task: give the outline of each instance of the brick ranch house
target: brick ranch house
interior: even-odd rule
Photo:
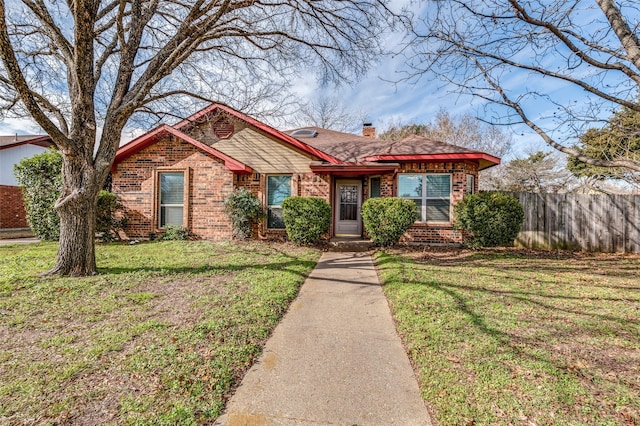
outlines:
[[[27,221],[22,192],[13,173],[13,166],[23,159],[43,152],[54,144],[48,135],[13,135],[11,136],[0,136],[0,238],[9,238],[27,235],[31,233]]]
[[[127,238],[138,239],[155,238],[168,225],[182,225],[198,238],[217,241],[232,239],[231,224],[224,211],[224,201],[235,188],[245,188],[255,193],[268,209],[267,219],[256,229],[256,238],[282,238],[286,236],[281,209],[282,199],[292,195],[320,197],[328,201],[333,211],[330,236],[363,237],[361,205],[367,198],[397,196],[413,199],[419,208],[420,218],[404,237],[404,241],[443,244],[460,242],[462,236],[452,228],[452,209],[455,204],[478,187],[478,171],[499,164],[499,158],[477,151],[416,136],[393,142],[375,139],[375,129],[366,125],[361,136],[312,127],[282,132],[222,104],[214,104],[172,126],[163,125],[129,142],[118,150],[112,170],[112,189],[125,207],[129,221],[125,233]]]

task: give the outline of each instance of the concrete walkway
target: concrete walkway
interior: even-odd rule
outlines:
[[[26,238],[6,239],[0,239],[0,245],[4,245],[23,244],[28,244],[40,242],[40,240],[36,238],[32,237],[31,237]]]
[[[383,294],[369,253],[325,253],[302,287],[300,293],[266,345],[263,355],[247,374],[229,403],[225,414],[217,420],[216,425],[430,425],[429,415],[420,396],[416,379],[393,323],[386,299]]]

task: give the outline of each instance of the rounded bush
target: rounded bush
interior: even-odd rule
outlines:
[[[323,234],[328,233],[331,220],[331,210],[330,206],[324,199],[311,197],[305,197],[293,196],[285,199],[282,204],[284,223],[289,240],[296,244],[312,244],[318,242]]]
[[[468,235],[465,239],[467,245],[474,247],[512,246],[524,219],[523,207],[515,197],[498,192],[484,192],[467,196],[454,207],[455,217],[454,228],[465,231]]]
[[[264,215],[264,209],[258,197],[253,193],[243,188],[236,190],[229,195],[225,201],[225,211],[232,222],[233,233],[235,237],[245,239],[251,237],[253,224],[258,222]]]
[[[18,182],[22,187],[25,207],[27,215],[27,220],[36,237],[43,240],[59,240],[60,222],[58,213],[54,209],[55,202],[60,196],[62,185],[61,171],[62,167],[62,157],[58,150],[50,149],[42,153],[22,160],[14,166],[14,173]]]
[[[417,207],[413,201],[405,199],[393,197],[385,198],[371,198],[365,201],[362,206],[362,216],[365,229],[367,233],[374,243],[379,246],[387,246],[397,243],[404,234],[414,223],[418,218]]]

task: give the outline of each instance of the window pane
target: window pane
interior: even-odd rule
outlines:
[[[160,196],[160,204],[178,204],[182,205],[184,201],[184,173],[160,173],[160,180],[161,191]]]
[[[357,220],[357,204],[347,204],[341,203],[340,206],[340,220]]]
[[[170,225],[183,226],[183,206],[161,206],[160,211],[160,227],[165,227],[166,225]]]
[[[380,193],[381,179],[380,177],[370,178],[370,198],[373,198],[380,197]]]
[[[412,201],[416,204],[418,215],[418,221],[424,221],[424,219],[422,209],[422,204],[423,204],[421,199],[413,199]]]
[[[473,194],[475,193],[474,186],[474,176],[469,174],[466,175],[467,180],[466,187],[466,194]]]
[[[267,227],[271,229],[284,229],[285,227],[283,218],[282,207],[269,207],[268,210],[267,223]]]
[[[427,193],[427,197],[450,197],[450,175],[446,174],[426,174]]]
[[[448,199],[428,199],[426,202],[426,209],[427,221],[450,222],[450,203]]]
[[[398,197],[422,197],[422,175],[412,174],[400,174],[398,178]]]
[[[283,200],[291,195],[291,176],[267,176],[267,204],[270,206],[278,206],[282,204]]]

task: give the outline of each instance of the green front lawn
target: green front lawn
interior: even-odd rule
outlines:
[[[445,425],[561,425],[640,424],[640,256],[602,255],[509,250],[465,251],[426,250],[409,252],[377,252],[376,258],[387,295],[401,335],[418,374],[423,396],[438,423]]]
[[[100,275],[84,279],[41,277],[37,275],[53,266],[57,245],[52,243],[0,247],[0,424],[66,423],[83,424],[192,424],[208,422],[220,415],[231,390],[260,353],[263,345],[321,254],[317,251],[281,244],[212,244],[204,242],[163,242],[134,245],[111,244],[97,246],[97,259]]]

